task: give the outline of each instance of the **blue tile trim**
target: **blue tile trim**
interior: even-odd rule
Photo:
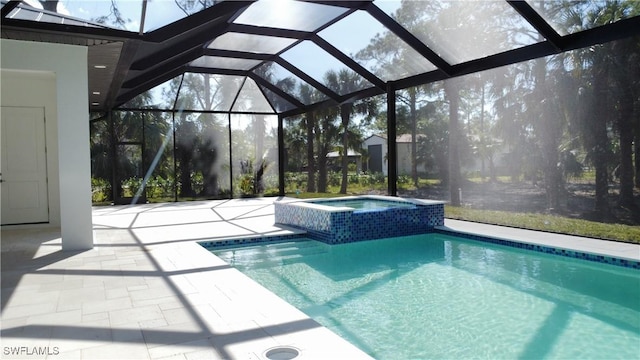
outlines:
[[[506,246],[549,254],[566,257],[580,259],[593,262],[604,263],[612,265],[635,269],[640,269],[640,262],[631,260],[617,258],[601,255],[593,254],[570,250],[563,249],[559,249],[547,246],[519,242],[508,240],[473,234],[457,232],[440,228],[435,228],[434,232],[463,238],[473,240]]]
[[[303,202],[281,203],[275,202],[275,222],[300,229],[305,230],[310,238],[330,244],[345,243],[383,238],[422,234],[431,232],[435,226],[444,226],[444,203],[428,204],[418,204],[408,207],[393,207],[385,209],[373,209],[364,211],[351,209],[336,209],[326,210],[326,208],[310,206],[310,202]],[[402,203],[399,201],[387,201],[393,203]],[[315,200],[316,205],[323,201]]]
[[[418,205],[414,208],[395,208],[354,212],[353,210],[337,211],[325,211],[320,209],[287,205],[275,203],[275,212],[276,223],[282,223],[294,228],[304,230],[307,234],[294,234],[271,236],[254,236],[244,238],[204,241],[198,243],[208,249],[249,245],[269,242],[292,241],[303,238],[309,238],[329,244],[336,244],[429,233],[435,232],[473,240],[561,256],[608,264],[640,270],[640,262],[637,261],[544,246],[449,230],[435,227],[444,226],[444,204]]]
[[[288,235],[265,236],[257,236],[241,238],[218,240],[201,241],[197,243],[207,249],[217,249],[225,247],[236,247],[253,245],[263,243],[267,243],[289,241],[293,241],[305,237],[305,234],[286,234]]]

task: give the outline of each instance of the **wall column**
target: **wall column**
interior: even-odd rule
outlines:
[[[87,47],[57,44],[30,42],[1,39],[1,64],[3,69],[51,72],[55,74],[56,92],[54,101],[57,107],[55,119],[47,119],[47,121],[57,121],[57,125],[52,132],[57,130],[57,143],[48,143],[49,147],[57,145],[57,166],[59,183],[58,187],[49,185],[49,192],[59,193],[59,204],[50,204],[50,206],[59,206],[62,243],[63,250],[84,250],[93,248],[90,155],[89,139],[90,135],[89,127]],[[55,176],[55,169],[48,169],[48,176]]]

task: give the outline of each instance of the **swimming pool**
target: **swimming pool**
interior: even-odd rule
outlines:
[[[638,270],[475,241],[442,234],[427,234],[396,238],[331,245],[311,240],[292,241],[212,251],[217,255],[310,316],[378,359],[439,358],[637,358],[640,348],[640,274]]]

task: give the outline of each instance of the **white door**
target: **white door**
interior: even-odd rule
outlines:
[[[14,107],[2,106],[0,121],[1,143],[1,225],[16,224],[43,223],[49,222],[49,211],[47,181],[47,176],[44,108],[32,107]]]

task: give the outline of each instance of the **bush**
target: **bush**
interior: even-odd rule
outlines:
[[[329,172],[328,175],[328,185],[331,186],[340,186],[341,184],[341,173],[335,172]]]
[[[349,175],[348,178],[348,184],[360,184],[360,176],[356,174],[354,175]]]
[[[370,175],[372,184],[383,184],[385,183],[386,179],[385,175],[381,172],[377,172]]]
[[[255,193],[254,178],[253,174],[244,174],[240,176],[236,182],[238,185],[238,190],[241,195],[254,195]]]
[[[399,175],[398,178],[397,183],[400,184],[410,184],[412,181],[410,176],[406,175]]]
[[[204,178],[202,173],[200,172],[196,172],[191,174],[191,182],[192,188],[195,194],[199,194],[203,192],[204,186]]]
[[[263,177],[264,191],[265,194],[277,194],[279,191],[279,178],[277,174],[270,174]]]
[[[372,179],[370,175],[359,175],[359,184],[363,186],[367,186],[371,184],[372,184]]]
[[[107,180],[100,178],[95,178],[91,177],[92,201],[94,203],[100,203],[109,200],[111,192],[111,184]]]
[[[173,195],[174,182],[173,179],[165,179],[160,176],[155,176],[149,179],[146,185],[146,192],[147,198],[161,198],[174,196]]]
[[[131,197],[135,196],[142,185],[142,178],[133,177],[127,179],[122,182],[123,195],[122,196],[126,198],[127,197]]]

